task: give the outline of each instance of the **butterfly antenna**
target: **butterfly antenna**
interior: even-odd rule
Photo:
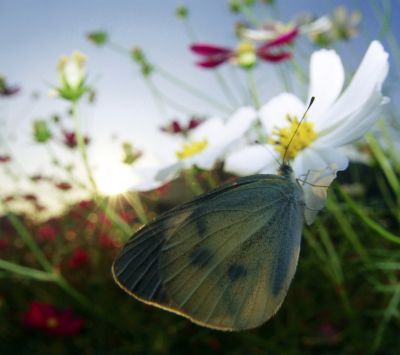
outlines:
[[[283,158],[283,164],[286,160],[286,156],[289,148],[299,129],[301,124],[305,119],[309,110],[314,102],[315,100],[315,96],[311,97],[310,102],[307,108],[297,126],[295,131],[290,140],[286,148]]]

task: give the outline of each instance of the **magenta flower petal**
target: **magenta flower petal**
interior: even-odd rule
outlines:
[[[201,67],[204,68],[214,68],[222,64],[227,61],[230,57],[223,57],[217,56],[219,57],[211,57],[207,59],[200,61],[196,62],[196,65]]]
[[[199,44],[194,44],[190,46],[191,51],[199,55],[204,56],[225,55],[232,54],[232,50],[229,48],[214,45],[208,44],[203,44],[197,43]]]
[[[299,30],[296,28],[283,34],[270,41],[269,41],[260,47],[261,48],[272,48],[270,47],[280,46],[291,43],[297,36],[299,34]]]
[[[258,57],[266,61],[273,62],[279,62],[287,60],[292,58],[292,54],[289,52],[271,53],[270,51],[266,50],[258,50],[257,53]]]

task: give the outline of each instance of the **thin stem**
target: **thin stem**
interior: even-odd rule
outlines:
[[[77,102],[73,101],[72,104],[72,115],[74,122],[74,127],[75,133],[77,140],[78,145],[82,158],[86,172],[88,178],[91,184],[93,192],[93,197],[96,202],[105,212],[108,217],[126,234],[131,234],[132,232],[131,228],[113,211],[109,209],[105,208],[104,198],[102,198],[100,194],[89,164],[84,139],[80,130],[80,126],[79,117],[77,110]]]
[[[144,224],[148,222],[148,220],[144,207],[142,203],[139,195],[135,192],[131,192],[128,194],[124,195],[127,200],[133,208],[135,210],[136,214],[138,217],[140,222]]]
[[[83,136],[80,129],[80,123],[79,116],[77,110],[77,101],[72,101],[72,116],[74,124],[74,129],[79,149],[83,162],[86,173],[94,193],[98,196],[98,188],[92,173],[89,163],[88,159],[87,152]]]
[[[230,108],[219,102],[212,97],[206,94],[197,88],[174,76],[164,69],[156,65],[153,70],[166,80],[182,89],[196,97],[201,99],[211,105],[227,113],[231,112]]]
[[[0,269],[6,270],[6,271],[33,279],[40,281],[55,281],[55,275],[51,273],[20,265],[6,260],[0,259]]]
[[[51,264],[48,260],[45,255],[39,247],[31,234],[17,216],[10,212],[8,212],[7,217],[10,221],[12,225],[19,235],[24,242],[31,251],[38,263],[48,272],[52,272],[53,268]]]
[[[253,71],[251,70],[246,70],[247,78],[247,80],[251,96],[252,97],[255,108],[258,109],[260,108],[261,104],[255,80],[253,75]]]
[[[256,17],[254,13],[248,6],[243,5],[241,6],[240,7],[240,11],[243,15],[254,27],[258,27],[260,23],[259,19]]]
[[[220,71],[218,69],[214,71],[214,74],[218,83],[221,88],[222,91],[225,95],[228,101],[230,101],[234,106],[238,104],[238,102],[232,91],[230,87],[227,83]]]
[[[144,79],[152,95],[160,114],[160,115],[163,120],[167,120],[168,119],[168,115],[164,105],[164,103],[160,93],[152,81],[149,76],[144,76]]]
[[[196,176],[195,172],[193,168],[189,169],[184,170],[184,176],[186,180],[187,184],[188,184],[195,196],[202,194],[204,192],[202,187],[199,183]]]

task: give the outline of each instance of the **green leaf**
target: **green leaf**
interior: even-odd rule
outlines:
[[[87,36],[88,40],[98,46],[101,46],[107,43],[109,39],[108,34],[107,32],[103,31],[98,31],[94,32],[91,32],[87,34]]]
[[[43,120],[37,120],[33,122],[34,133],[33,131],[33,133],[35,141],[39,143],[45,143],[52,138],[52,134],[47,125],[47,122]]]

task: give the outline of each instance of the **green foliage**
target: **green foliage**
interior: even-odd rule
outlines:
[[[108,33],[104,31],[99,31],[95,32],[91,32],[87,34],[87,38],[94,44],[98,46],[102,46],[106,44],[108,42],[109,38]]]
[[[45,143],[49,141],[52,137],[51,131],[49,129],[46,121],[42,120],[37,120],[33,122],[33,132],[34,140],[39,143]]]

